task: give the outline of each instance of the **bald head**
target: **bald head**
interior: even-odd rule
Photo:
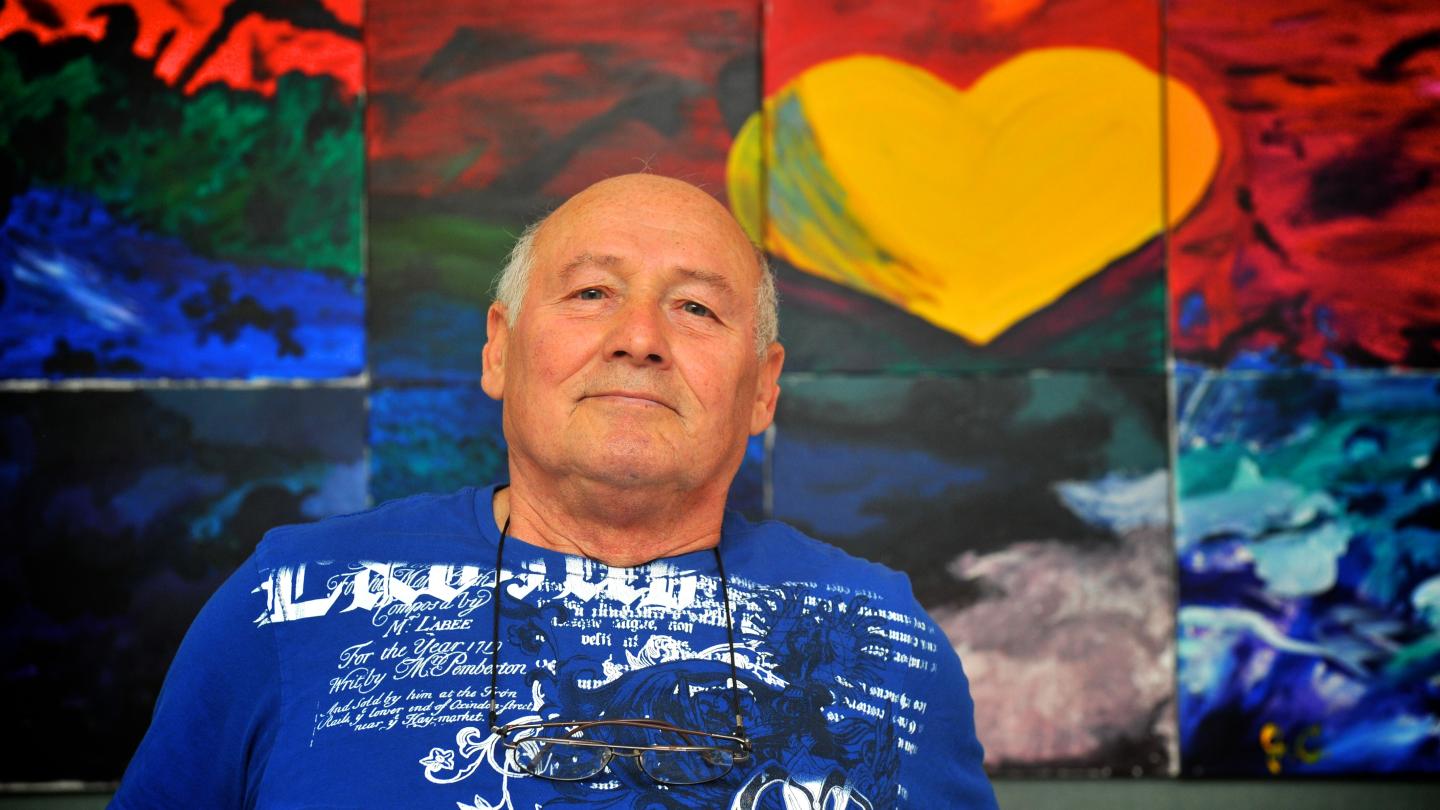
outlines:
[[[497,281],[495,299],[506,308],[508,322],[513,326],[520,312],[536,260],[547,256],[552,245],[562,244],[568,232],[623,211],[633,219],[659,227],[674,223],[701,230],[733,248],[739,260],[751,268],[756,286],[755,338],[757,355],[764,355],[766,348],[778,338],[777,299],[773,277],[762,251],[755,247],[728,210],[711,196],[688,182],[650,174],[627,174],[599,181],[570,198],[553,212],[523,231]]]

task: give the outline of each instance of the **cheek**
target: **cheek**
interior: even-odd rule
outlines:
[[[707,405],[707,409],[715,419],[723,419],[729,421],[741,420],[748,426],[751,402],[754,391],[754,375],[743,367],[718,362],[705,365],[696,376],[696,393]]]
[[[573,331],[560,328],[543,329],[527,336],[528,351],[525,356],[525,366],[526,376],[537,385],[548,388],[564,382],[584,367],[589,351],[584,342],[584,336]]]

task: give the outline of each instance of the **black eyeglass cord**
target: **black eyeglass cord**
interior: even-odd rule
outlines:
[[[500,532],[495,569],[495,579],[493,589],[491,669],[491,678],[489,724],[491,728],[496,728],[498,692],[498,651],[500,644],[499,634],[501,590],[500,586],[503,549],[510,523],[510,517],[508,514]]]
[[[493,592],[491,670],[489,724],[491,728],[497,728],[498,676],[498,662],[501,589],[500,585],[504,546],[510,523],[508,514],[501,529],[498,543]],[[718,544],[712,548],[716,561],[720,582],[725,619],[731,678],[731,699],[735,720],[735,737],[745,737],[740,703],[739,686],[733,623],[728,590],[728,582]]]
[[[734,712],[736,728],[735,737],[745,737],[739,701],[739,684],[737,672],[735,645],[727,580],[718,543],[713,548],[720,580],[725,616],[732,690],[732,708]]]

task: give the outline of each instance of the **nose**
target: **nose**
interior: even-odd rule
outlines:
[[[667,325],[659,306],[653,301],[636,300],[625,304],[615,313],[613,325],[606,339],[605,352],[608,358],[648,367],[663,367],[669,364],[671,355],[668,343]]]

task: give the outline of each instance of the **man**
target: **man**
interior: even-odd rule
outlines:
[[[776,338],[774,281],[734,219],[706,193],[677,180],[634,174],[603,181],[572,198],[519,240],[489,313],[482,384],[503,406],[510,484],[391,502],[365,513],[274,530],[203,610],[175,659],[152,724],[116,796],[115,807],[321,807],[550,808],[592,804],[612,808],[993,808],[960,663],[899,574],[853,558],[777,523],[751,524],[723,507],[749,437],[768,428],[775,410],[783,351]]]

